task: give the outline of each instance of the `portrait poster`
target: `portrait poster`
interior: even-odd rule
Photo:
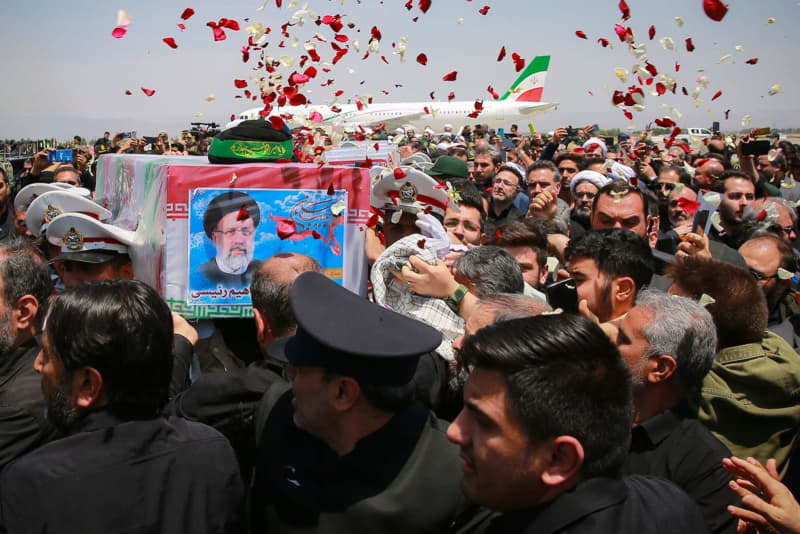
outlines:
[[[228,188],[199,188],[189,190],[188,291],[188,305],[249,305],[251,301],[249,287],[252,277],[262,261],[279,253],[293,252],[310,256],[319,262],[326,276],[341,284],[344,266],[348,197],[347,190]]]

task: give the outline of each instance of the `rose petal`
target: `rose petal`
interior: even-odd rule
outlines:
[[[695,47],[693,44],[692,39],[693,38],[687,38],[685,41],[687,51],[690,52],[694,51]]]
[[[486,15],[488,12],[490,8],[491,7],[487,5],[478,10],[478,12],[482,15]]]
[[[599,44],[601,44],[601,46],[605,48],[606,47],[610,44],[608,40],[604,38],[599,38],[598,41]]]
[[[408,175],[400,168],[395,168],[393,172],[395,180],[399,180],[404,178]]]
[[[123,27],[116,27],[112,30],[111,34],[113,38],[119,39],[121,38],[127,33],[127,29]]]
[[[656,33],[656,30],[654,25],[651,25],[648,31],[649,39],[651,40],[655,37]]]
[[[721,91],[717,91],[711,99],[712,101],[717,99],[718,98],[722,95],[722,91],[720,90]]]
[[[142,87],[141,89],[148,97],[153,96],[153,95],[155,92],[155,90],[149,89]]]
[[[234,81],[235,87],[239,88],[243,88],[247,87],[248,84],[246,80],[239,79],[235,79]]]
[[[525,60],[520,56],[516,53],[512,53],[512,60],[514,61],[516,73],[522,70],[525,66]]]
[[[457,71],[453,71],[443,76],[443,81],[455,81],[457,77]]]
[[[757,64],[758,60],[758,58],[751,58],[746,61],[747,64],[753,65]]]
[[[187,20],[196,12],[190,7],[189,7],[185,9],[181,15],[181,19],[186,20]]]
[[[427,65],[427,61],[428,61],[426,54],[422,53],[421,53],[417,56],[416,60],[419,64],[423,65]]]
[[[492,86],[490,85],[487,90],[492,96],[495,100],[499,99],[500,95],[497,92],[493,90]]]
[[[420,9],[423,13],[427,13],[427,12],[431,5],[431,0],[419,0],[419,4],[418,4]]]
[[[719,0],[703,0],[703,8],[706,15],[710,18],[715,21],[721,21],[727,13],[728,6]]]
[[[587,39],[586,33],[580,30],[576,30],[575,33],[575,35],[579,38],[583,39]]]
[[[166,43],[171,48],[175,49],[178,47],[173,37],[167,37],[162,39],[162,41]]]
[[[624,21],[630,18],[630,9],[628,5],[625,1],[626,0],[620,0],[618,7],[622,13],[622,20]]]
[[[130,90],[126,90],[125,93],[127,95],[132,95],[132,92]]]
[[[502,46],[497,59],[498,62],[503,60],[506,55],[506,50],[504,46]]]

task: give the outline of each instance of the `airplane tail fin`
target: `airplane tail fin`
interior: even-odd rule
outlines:
[[[529,64],[510,88],[499,100],[502,101],[509,99],[517,102],[541,102],[545,82],[550,59],[550,56],[536,56]]]

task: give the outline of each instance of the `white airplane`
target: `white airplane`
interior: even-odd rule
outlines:
[[[511,87],[498,100],[488,99],[482,102],[482,111],[475,117],[470,117],[476,110],[476,101],[379,103],[366,105],[359,111],[357,104],[343,104],[338,106],[314,105],[275,107],[270,115],[292,115],[293,119],[286,122],[290,128],[301,127],[316,111],[319,126],[338,126],[348,129],[373,127],[382,123],[389,132],[406,124],[416,122],[437,132],[443,131],[445,124],[454,125],[470,123],[488,124],[492,128],[498,128],[516,122],[524,122],[534,115],[556,109],[559,103],[541,102],[550,56],[537,56],[528,65]],[[259,119],[262,106],[240,112],[236,119],[226,125],[226,129],[236,125],[245,120]]]

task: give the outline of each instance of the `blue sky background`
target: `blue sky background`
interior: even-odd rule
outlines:
[[[63,139],[75,134],[95,138],[107,129],[113,132],[135,130],[142,136],[164,128],[175,136],[193,120],[227,122],[232,114],[252,106],[233,85],[233,78],[249,78],[256,53],[245,66],[238,51],[248,38],[244,27],[256,21],[272,27],[267,50],[274,55],[301,55],[303,42],[318,32],[330,41],[332,30],[309,23],[288,30],[301,41],[297,48],[279,48],[279,26],[303,5],[284,0],[282,10],[271,0],[258,12],[260,1],[98,1],[89,0],[24,2],[4,1],[0,46],[3,51],[3,82],[0,86],[0,137],[53,136]],[[635,61],[613,32],[613,25],[621,20],[616,0],[575,0],[571,2],[540,2],[516,0],[434,0],[428,14],[404,9],[404,0],[311,0],[308,7],[320,15],[339,13],[358,26],[341,32],[361,42],[361,54],[351,51],[327,74],[322,72],[308,85],[310,100],[323,104],[339,89],[347,96],[372,94],[376,102],[428,100],[430,90],[443,99],[453,90],[458,100],[489,99],[488,84],[501,93],[517,78],[510,57],[513,51],[527,59],[548,53],[552,58],[543,100],[561,102],[559,110],[536,119],[537,129],[548,130],[560,124],[598,123],[602,127],[624,127],[630,123],[610,103],[612,90],[625,88],[612,73],[615,67],[631,68]],[[753,126],[800,127],[800,74],[795,66],[798,49],[794,35],[800,21],[800,3],[796,0],[731,0],[729,12],[722,22],[713,22],[703,14],[701,0],[628,0],[632,17],[628,22],[660,71],[674,75],[674,62],[680,62],[679,84],[692,91],[700,68],[711,82],[698,109],[688,96],[647,97],[647,109],[633,119],[637,129],[668,112],[660,104],[678,108],[683,115],[681,126],[706,126],[719,119],[724,129],[737,130],[745,113],[753,116]],[[205,22],[223,17],[238,19],[240,32],[227,31],[227,40],[215,43]],[[382,63],[378,54],[362,60],[373,24],[382,31],[381,52],[391,64]],[[111,37],[119,7],[129,12],[132,22],[122,40]],[[407,36],[408,60],[402,65],[390,46]],[[196,10],[183,33],[176,26],[186,6]],[[676,41],[676,52],[664,51],[657,40],[668,35]],[[324,62],[333,55],[329,43],[316,43]],[[459,72],[457,83],[442,82],[442,76],[455,69]],[[172,35],[180,46],[173,51],[160,40]],[[605,37],[615,44],[614,50],[597,45],[597,37]],[[783,93],[767,97],[768,88],[781,82]],[[421,52],[427,53],[428,66],[418,65],[414,59]],[[503,44],[509,54],[501,64],[495,60]],[[684,38],[692,38],[697,50],[686,53]],[[646,29],[655,24],[657,37],[649,42]],[[143,95],[141,86],[157,90],[153,98]],[[485,17],[477,12],[484,4],[492,7]],[[578,39],[574,32],[580,28],[590,39]],[[673,19],[681,16],[687,23],[680,29]],[[760,59],[756,66],[744,64],[751,56]],[[712,103],[709,98],[719,89],[724,94]],[[330,87],[319,87],[329,77],[336,81]],[[718,65],[718,60],[728,53],[734,58]],[[203,100],[212,92],[217,99],[210,103]],[[724,110],[731,109],[729,121],[724,120]]]

